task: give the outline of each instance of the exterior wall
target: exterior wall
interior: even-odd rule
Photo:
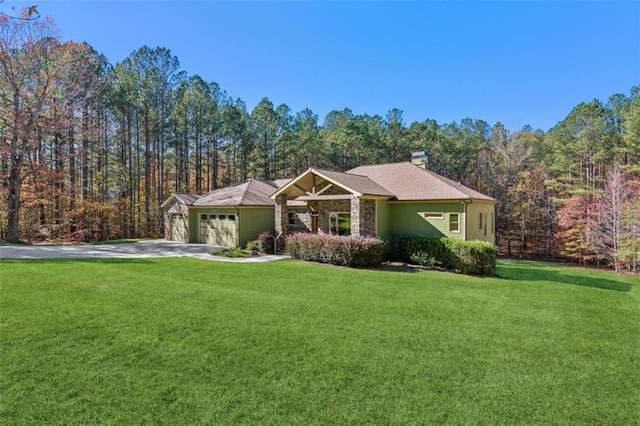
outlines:
[[[347,213],[351,212],[351,200],[325,200],[317,203],[318,223],[318,233],[330,233],[330,212]]]
[[[376,234],[379,238],[384,239],[388,238],[390,235],[389,227],[390,223],[390,203],[386,200],[375,200],[376,204]]]
[[[184,242],[188,242],[189,214],[187,206],[178,200],[174,198],[169,206],[163,210],[164,234],[164,239]],[[172,235],[172,215],[177,214],[182,215],[186,230],[186,236],[176,236]]]
[[[263,232],[274,232],[275,228],[274,219],[274,207],[268,207],[260,208],[256,207],[240,207],[238,217],[238,226],[239,238],[238,245],[245,248],[248,241],[257,240],[259,235]]]
[[[352,222],[352,235],[369,236],[376,236],[376,200],[370,199],[362,199],[355,197],[354,198],[358,198],[357,209],[353,208],[356,207],[352,202],[351,218]],[[355,224],[354,217],[358,216],[358,234],[353,233]]]
[[[219,214],[230,215],[228,214],[236,215],[235,227],[238,227],[239,220],[238,215],[239,211],[233,207],[228,208],[204,207],[191,207],[189,210],[189,242],[200,243],[206,243],[206,241],[202,241],[200,233],[200,215],[205,214],[209,215],[210,214],[221,215]],[[238,236],[236,231],[235,236],[232,240],[230,245],[238,245]]]
[[[200,232],[200,215],[203,214],[227,215],[231,214],[236,216],[233,244],[229,245],[240,247],[245,247],[248,241],[256,240],[261,232],[274,232],[274,207],[241,207],[237,209],[234,207],[193,207],[190,209],[189,230],[189,242],[199,243],[202,242]],[[233,222],[225,223],[226,230],[230,230]]]
[[[288,232],[311,232],[312,228],[312,216],[311,211],[306,208],[295,207],[295,208],[288,208],[288,214],[294,213],[295,217],[295,224],[288,223],[287,228]]]
[[[288,216],[288,209],[286,200],[287,200],[286,196],[280,195],[276,197],[275,202],[274,218],[275,220],[274,225],[274,229],[277,234],[282,233],[286,234],[287,230]]]
[[[465,221],[464,204],[458,201],[451,202],[393,202],[389,203],[390,207],[389,224],[389,234],[405,234],[431,236],[434,237],[445,236],[457,239],[464,239]],[[449,232],[449,223],[451,213],[458,213],[460,221],[459,224],[459,232]],[[424,213],[441,213],[441,218],[431,218],[425,217]]]
[[[490,242],[495,245],[495,203],[475,201],[467,205],[466,236],[466,240],[481,240]],[[482,224],[482,228],[480,228],[480,214],[483,214]]]

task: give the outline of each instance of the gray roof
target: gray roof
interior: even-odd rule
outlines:
[[[430,171],[408,162],[361,166],[350,170],[345,174],[365,176],[387,190],[395,196],[397,200],[415,201],[420,200],[456,200],[469,199],[491,201],[496,201],[493,198]]]
[[[239,183],[212,191],[200,197],[193,205],[198,206],[274,206],[275,202],[269,196],[277,189],[275,185],[272,181],[264,181],[252,179],[248,179]]]
[[[198,200],[200,196],[195,194],[181,193],[174,193],[172,195],[184,204],[187,205],[192,205]]]
[[[362,194],[392,197],[395,195],[368,177],[348,172],[346,173],[316,169],[312,169],[312,170],[342,185]]]
[[[292,180],[293,179],[287,178],[285,179],[278,179],[271,181],[270,181],[276,188],[280,188],[284,186]]]

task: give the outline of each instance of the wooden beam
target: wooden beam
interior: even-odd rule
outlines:
[[[329,200],[350,200],[353,196],[350,194],[324,195],[313,194],[315,195],[301,196],[296,198],[296,200],[305,201],[311,201],[318,200],[316,201]]]
[[[315,194],[317,195],[320,195],[327,190],[333,186],[334,185],[330,183],[324,187],[319,191]]]
[[[311,195],[313,194],[301,186],[296,183],[297,184],[294,184],[295,187],[305,193],[306,194]]]

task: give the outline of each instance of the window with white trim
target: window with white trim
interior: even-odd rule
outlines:
[[[455,233],[460,232],[460,214],[458,213],[450,213],[449,216],[449,231]]]
[[[434,220],[439,219],[444,219],[444,213],[442,212],[423,212],[422,215],[425,219],[430,219]]]

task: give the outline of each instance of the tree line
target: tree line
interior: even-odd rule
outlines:
[[[577,105],[564,119],[546,133],[527,126],[512,132],[499,123],[467,118],[451,123],[439,123],[431,119],[406,124],[399,109],[391,109],[385,116],[353,113],[349,108],[329,112],[322,122],[309,108],[295,113],[285,104],[275,105],[265,97],[250,111],[241,99],[230,96],[216,83],[185,72],[168,48],[142,46],[118,64],[110,64],[105,57],[85,42],[61,41],[52,19],[14,20],[0,16],[0,177],[4,202],[0,210],[0,235],[6,241],[83,240],[161,236],[161,203],[173,192],[202,193],[249,178],[270,179],[294,177],[311,166],[342,171],[364,164],[406,161],[412,151],[427,151],[429,169],[494,197],[499,201],[497,218],[498,248],[509,255],[567,259],[584,264],[599,264],[637,271],[640,245],[640,86],[631,87],[629,94],[613,94],[606,103],[596,100]]]

